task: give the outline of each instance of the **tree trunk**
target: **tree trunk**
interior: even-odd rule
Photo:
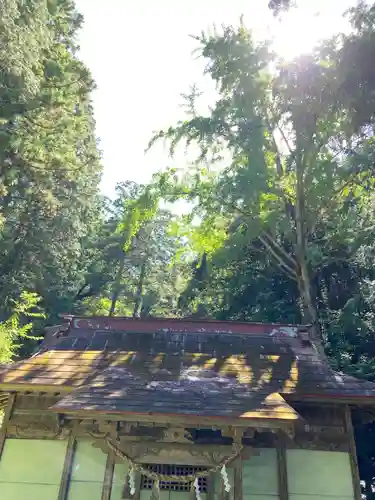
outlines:
[[[140,278],[138,284],[135,303],[133,313],[133,318],[138,317],[139,317],[141,308],[142,308],[144,283],[146,275],[147,257],[147,255],[141,266],[140,274]]]
[[[297,272],[298,274],[298,285],[301,297],[303,309],[303,319],[304,323],[311,324],[312,341],[319,355],[324,359],[326,358],[322,342],[321,334],[317,310],[312,291],[312,286],[309,268],[307,258],[307,243],[305,227],[305,205],[304,182],[304,165],[297,158],[296,165],[296,253],[296,258],[298,266]]]
[[[109,313],[109,316],[113,316],[114,314],[118,298],[119,298],[121,285],[121,280],[123,273],[125,265],[125,256],[126,258],[125,252],[123,252],[122,257],[120,261],[119,266],[113,286],[113,290],[111,300],[111,305]]]

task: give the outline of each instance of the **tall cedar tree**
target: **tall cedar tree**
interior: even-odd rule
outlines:
[[[42,298],[41,305],[53,315],[72,306],[71,301],[83,280],[86,263],[84,244],[98,220],[100,202],[98,189],[101,173],[100,161],[95,135],[90,93],[95,88],[90,73],[77,56],[76,35],[83,21],[71,0],[3,0],[0,7],[0,62],[2,70],[0,77],[0,219],[0,319],[7,317],[11,303],[24,290],[38,293]]]

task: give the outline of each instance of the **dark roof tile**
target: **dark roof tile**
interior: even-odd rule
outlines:
[[[296,397],[302,397],[375,398],[375,384],[336,373],[318,356],[314,348],[298,335],[299,329],[306,331],[306,327],[233,323],[199,322],[168,320],[148,321],[100,318],[83,319],[73,318],[69,330],[55,333],[41,348],[40,352],[31,358],[0,369],[0,389],[15,388],[29,384],[57,388],[64,387],[74,391],[56,405],[56,411],[81,411],[122,412],[227,416],[257,415],[263,418],[296,418],[293,411],[278,394],[292,394]]]

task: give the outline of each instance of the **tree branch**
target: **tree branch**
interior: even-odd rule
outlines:
[[[257,237],[261,242],[268,250],[278,263],[279,266],[288,277],[296,281],[297,281],[298,277],[296,272],[297,264],[296,260],[287,253],[265,230],[261,229],[261,234]],[[227,202],[219,196],[222,203],[230,207],[246,217],[252,218],[254,221],[254,217],[242,210],[234,203]],[[276,252],[279,250],[280,254]]]
[[[266,238],[268,238],[269,242],[275,246],[285,259],[287,261],[289,261],[289,265],[290,265],[295,268],[297,267],[297,262],[295,258],[288,254],[282,246],[267,232],[263,230],[262,231]]]
[[[296,273],[277,253],[272,247],[268,241],[261,235],[259,235],[258,238],[275,259],[277,262],[280,268],[288,277],[297,282],[298,278]]]

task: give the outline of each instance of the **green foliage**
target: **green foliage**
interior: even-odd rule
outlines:
[[[58,0],[27,2],[16,0],[5,0],[0,8],[0,59],[1,63],[0,88],[1,109],[0,114],[0,296],[1,300],[0,319],[8,317],[13,301],[26,289],[38,294],[51,321],[56,321],[57,313],[72,310],[74,299],[85,275],[89,256],[86,249],[100,219],[101,202],[98,190],[101,172],[89,94],[94,86],[89,72],[76,56],[76,33],[83,21],[70,0]]]
[[[180,245],[181,236],[172,233],[171,228],[176,219],[168,210],[158,207],[160,186],[152,191],[147,187],[130,182],[118,184],[116,198],[107,204],[104,216],[104,222],[91,250],[93,257],[85,278],[85,282],[77,296],[75,310],[87,314],[107,314],[131,316],[136,315],[170,315],[177,314],[177,300],[186,280],[187,276],[182,276],[185,263],[179,263],[174,257]]]
[[[268,4],[269,9],[276,15],[277,15],[281,12],[289,9],[293,1],[289,0],[270,0]]]
[[[197,37],[202,57],[206,59],[206,73],[216,84],[220,96],[206,116],[190,115],[188,119],[157,134],[150,144],[160,139],[169,140],[171,155],[182,140],[188,147],[194,145],[201,149],[196,162],[183,179],[177,179],[171,197],[179,195],[195,202],[193,213],[199,218],[199,224],[190,227],[188,236],[195,250],[209,254],[221,248],[231,232],[239,231],[246,236],[249,243],[259,242],[282,271],[298,284],[304,321],[318,324],[318,312],[313,283],[316,274],[325,257],[321,251],[321,231],[336,232],[341,245],[350,246],[354,254],[363,242],[367,231],[374,179],[371,157],[373,135],[362,131],[364,122],[359,123],[352,103],[342,89],[350,77],[341,64],[343,52],[350,38],[336,37],[319,47],[309,56],[301,57],[289,63],[277,59],[266,43],[256,43],[242,22],[239,27],[224,27],[221,33]],[[170,172],[170,183],[173,184],[174,172]],[[188,102],[195,101],[192,94]],[[354,155],[345,154],[349,149]]]
[[[160,139],[169,141],[172,156],[180,143],[198,150],[196,162],[184,172],[167,171],[165,198],[172,201],[178,196],[193,203],[192,213],[180,220],[173,233],[184,237],[186,244],[185,257],[195,255],[191,280],[178,301],[183,314],[229,319],[288,322],[312,322],[316,336],[314,340],[322,343],[333,367],[355,376],[374,380],[374,249],[374,123],[372,57],[375,48],[374,9],[363,3],[350,11],[354,30],[348,35],[340,34],[324,42],[309,55],[287,62],[279,60],[269,49],[267,43],[255,44],[245,25],[224,27],[221,32],[197,37],[202,57],[206,60],[206,75],[212,78],[218,90],[218,98],[206,115],[197,115],[195,101],[199,93],[196,88],[188,98],[189,112],[185,120],[157,133],[149,145]],[[374,481],[373,453],[361,445],[359,449],[361,472],[367,486]]]
[[[10,362],[19,350],[22,344],[26,340],[40,340],[41,337],[37,337],[32,334],[33,320],[45,318],[45,316],[41,309],[39,304],[41,299],[34,293],[26,292],[22,292],[18,300],[12,302],[12,311],[9,317],[0,323],[0,362]]]
[[[126,200],[124,204],[124,214],[123,219],[119,224],[117,228],[117,232],[126,234],[123,247],[124,252],[128,251],[131,247],[133,238],[137,236],[141,229],[150,221],[154,218],[157,212],[159,204],[160,196],[157,190],[151,185],[149,186],[145,186],[138,198],[134,199]]]

